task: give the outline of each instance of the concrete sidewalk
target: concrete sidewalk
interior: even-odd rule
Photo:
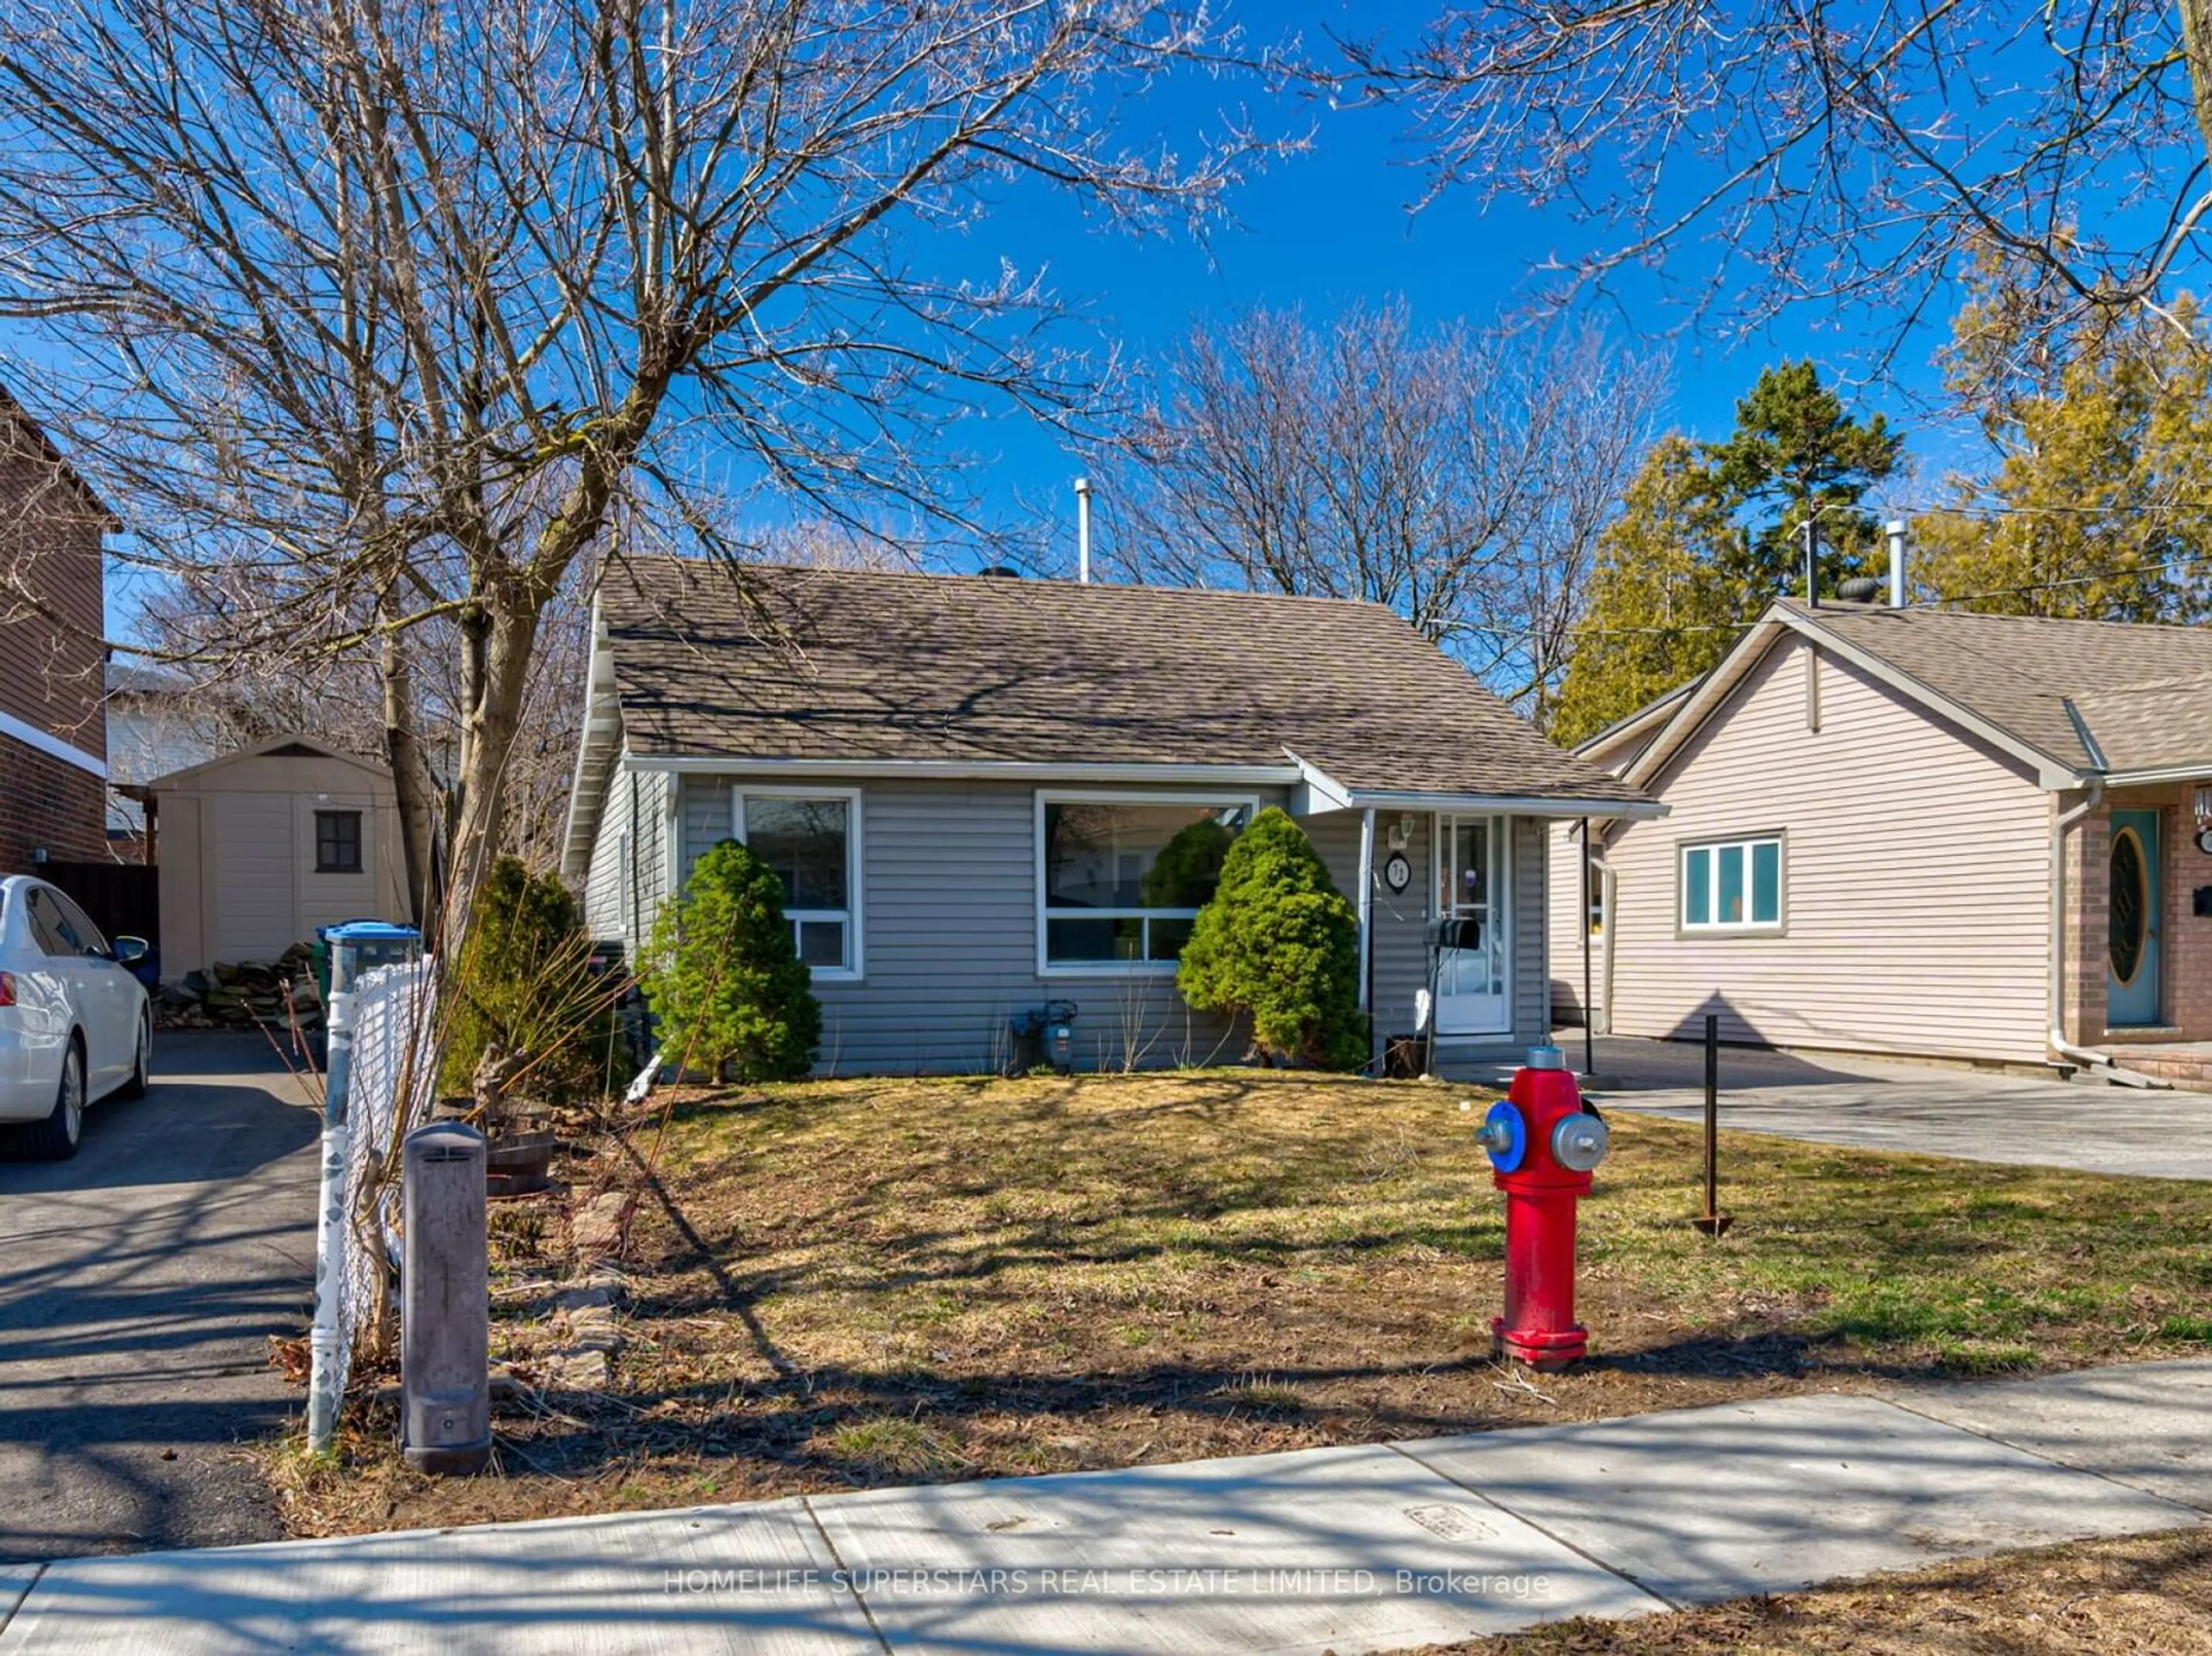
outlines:
[[[1901,1391],[1887,1398],[1834,1393],[1436,1441],[574,1520],[98,1559],[0,1571],[0,1656],[109,1649],[200,1656],[204,1653],[738,1653],[1352,1652],[1400,1649],[1583,1614],[1614,1617],[2056,1541],[2188,1527],[2212,1513],[2212,1360],[2091,1370],[2043,1380]]]

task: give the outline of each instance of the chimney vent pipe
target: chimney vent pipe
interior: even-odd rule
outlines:
[[[1084,585],[1091,582],[1091,484],[1087,476],[1078,476],[1073,484],[1077,500],[1079,551],[1079,581]]]

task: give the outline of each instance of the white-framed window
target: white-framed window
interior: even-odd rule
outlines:
[[[1222,858],[1257,809],[1255,798],[1161,794],[1042,792],[1037,795],[1036,820],[1038,968],[1041,974],[1172,974],[1199,912],[1218,886]]]
[[[861,905],[861,793],[856,789],[761,786],[740,782],[732,790],[732,834],[775,872],[784,885],[786,914],[800,957],[817,980],[857,980],[863,976]]]
[[[1778,833],[1683,845],[1680,850],[1680,926],[1685,931],[1713,932],[1780,931],[1784,922],[1784,863],[1783,837]]]

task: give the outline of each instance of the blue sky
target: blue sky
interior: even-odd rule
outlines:
[[[1310,151],[1270,165],[1234,194],[1234,219],[1202,247],[1187,240],[1142,240],[1086,231],[1071,207],[1043,191],[1017,193],[962,241],[963,261],[1004,253],[1026,268],[1046,263],[1060,293],[1083,305],[1088,324],[1141,362],[1173,348],[1195,325],[1255,306],[1300,306],[1318,320],[1345,306],[1402,294],[1421,324],[1461,317],[1480,325],[1528,301],[1532,267],[1548,256],[1571,252],[1605,230],[1514,207],[1483,209],[1470,192],[1448,193],[1414,211],[1428,185],[1402,110],[1367,106],[1334,110],[1316,104],[1287,118],[1293,129],[1314,123]],[[1721,438],[1732,428],[1735,405],[1764,366],[1789,357],[1812,356],[1827,373],[1857,379],[1877,343],[1865,315],[1796,307],[1760,337],[1739,340],[1698,331],[1652,278],[1632,279],[1590,312],[1625,343],[1663,347],[1672,356],[1673,398],[1668,423],[1698,438]],[[1948,312],[1937,306],[1929,324],[1893,363],[1893,383],[1847,389],[1852,406],[1906,428],[1923,476],[1899,490],[1909,504],[1931,498],[1946,464],[1963,458],[1972,440],[1964,431],[1939,429],[1927,407],[1939,388],[1931,355],[1948,335]],[[1011,518],[1018,502],[1054,502],[1066,516],[1059,531],[1073,543],[1071,481],[1080,468],[1051,435],[1008,420],[964,435],[991,469],[993,503]],[[1167,132],[1207,129],[1239,89],[1194,76],[1153,95],[1143,115]],[[1426,5],[1393,3],[1358,8],[1363,32],[1384,26],[1409,39]],[[1680,279],[1702,276],[1713,251],[1692,240],[1673,251],[1669,272]],[[1351,17],[1354,8],[1325,0],[1298,9],[1308,15]]]
[[[1428,182],[1401,109],[1369,106],[1335,110],[1318,102],[1269,108],[1252,83],[1191,74],[1177,76],[1116,113],[1117,129],[1138,143],[1154,132],[1186,146],[1194,133],[1219,128],[1224,108],[1245,109],[1270,130],[1312,130],[1310,151],[1264,167],[1232,196],[1230,221],[1202,246],[1181,237],[1139,240],[1094,229],[1065,197],[1042,185],[1017,187],[982,221],[939,244],[915,232],[906,250],[927,266],[990,278],[1003,258],[1023,270],[1045,269],[1097,344],[1117,343],[1133,363],[1154,361],[1200,324],[1255,306],[1303,306],[1314,319],[1401,294],[1420,324],[1460,318],[1484,325],[1528,298],[1531,268],[1550,255],[1572,253],[1607,231],[1516,207],[1483,209],[1472,192],[1448,193],[1414,213]],[[1812,356],[1832,376],[1855,380],[1887,337],[1866,314],[1796,307],[1761,337],[1741,340],[1696,330],[1689,315],[1665,300],[1658,277],[1632,276],[1595,315],[1625,343],[1646,350],[1662,339],[1673,359],[1668,424],[1699,438],[1719,438],[1731,428],[1734,405],[1765,365],[1789,357]],[[1073,555],[1072,480],[1081,467],[1054,434],[1014,416],[962,423],[948,443],[973,462],[987,517],[1012,525],[1042,509],[1038,561],[1054,565]],[[1929,409],[1937,384],[1929,357],[1948,333],[1948,306],[1939,304],[1893,363],[1895,382],[1846,391],[1861,412],[1881,411],[1907,431],[1918,475],[1878,504],[1913,507],[1935,499],[1944,470],[1976,453],[1972,434],[1940,426]],[[1438,0],[1249,0],[1237,9],[1255,30],[1297,29],[1318,50],[1329,27],[1409,42]],[[1671,248],[1666,276],[1691,287],[1712,267],[1719,250],[1692,239]],[[129,582],[110,581],[112,629],[128,630]]]

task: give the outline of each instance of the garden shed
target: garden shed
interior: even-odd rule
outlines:
[[[148,806],[149,859],[159,866],[162,976],[169,981],[216,961],[273,961],[290,944],[312,937],[317,928],[349,919],[410,919],[397,795],[386,767],[290,736],[281,737],[164,776],[131,790]]]

